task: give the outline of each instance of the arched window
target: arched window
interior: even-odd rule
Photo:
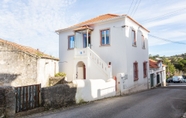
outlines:
[[[131,32],[132,45],[133,46],[137,46],[136,37],[136,33],[134,29],[132,29]]]
[[[145,39],[143,35],[141,35],[142,43],[142,48],[145,49]]]

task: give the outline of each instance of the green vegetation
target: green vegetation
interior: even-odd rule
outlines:
[[[153,55],[155,56],[149,55],[150,60],[151,59],[157,60],[155,59],[160,58],[161,58],[163,62],[163,65],[164,63],[167,67],[166,68],[167,78],[177,74],[180,75],[186,73],[186,53],[183,53],[185,54],[171,56],[169,57],[162,56],[162,57],[158,55]]]
[[[58,72],[60,73],[56,73],[55,76],[56,77],[65,77],[66,75],[66,73],[62,72]]]

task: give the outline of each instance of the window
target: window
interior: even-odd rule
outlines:
[[[147,62],[143,62],[143,73],[145,79],[147,76]]]
[[[132,35],[131,33],[132,37],[132,45],[135,46],[136,46],[136,35],[135,30],[132,30]]]
[[[73,49],[74,47],[74,35],[70,36],[68,36],[68,49]]]
[[[100,41],[102,46],[105,45],[110,45],[110,30],[108,29],[104,29],[106,30],[102,30],[100,31],[101,37],[101,41]]]
[[[141,36],[142,40],[142,48],[145,49],[145,39],[143,35]]]
[[[138,79],[138,62],[134,62],[133,64],[134,74],[134,81],[137,81]]]

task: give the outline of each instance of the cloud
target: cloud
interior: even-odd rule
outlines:
[[[40,49],[40,50],[50,54],[54,56],[58,56],[58,35],[53,32],[57,29],[62,28],[63,28],[69,25],[70,22],[67,22],[65,17],[65,13],[66,11],[69,7],[70,6],[76,2],[76,0],[32,0],[26,1],[18,0],[14,1],[9,0],[5,0],[0,2],[1,6],[0,7],[0,37],[6,40],[9,40],[23,45],[27,45],[31,47]],[[73,17],[69,19],[73,19]],[[74,14],[71,15],[74,16]]]

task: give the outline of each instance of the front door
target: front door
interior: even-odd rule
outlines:
[[[87,34],[83,34],[83,48],[86,48],[87,46]],[[88,47],[91,48],[91,41],[90,34],[88,34]]]
[[[153,83],[153,74],[150,75],[151,81],[151,86],[152,88],[154,84]]]
[[[161,83],[160,82],[160,77],[158,73],[157,75],[157,84]]]

